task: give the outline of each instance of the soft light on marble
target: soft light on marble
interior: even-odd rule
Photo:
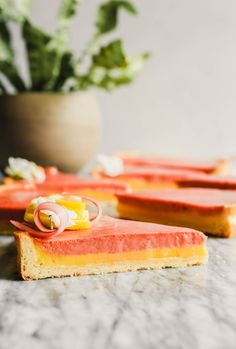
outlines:
[[[236,239],[226,240],[209,238],[208,243],[210,258],[208,266],[182,269],[171,269],[82,277],[55,279],[27,282],[19,280],[16,273],[14,245],[11,244],[11,238],[0,238],[0,349],[19,348],[51,348],[55,349],[66,348],[95,349],[116,348],[155,349],[184,348],[189,349],[208,348],[235,348],[236,338]]]

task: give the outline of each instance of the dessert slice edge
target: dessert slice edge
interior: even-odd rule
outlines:
[[[201,232],[194,232],[197,236],[196,242],[192,244],[185,243],[174,246],[160,247],[152,245],[151,248],[141,249],[140,250],[132,248],[128,251],[119,252],[115,252],[111,250],[107,252],[101,251],[97,253],[91,253],[63,254],[57,253],[60,249],[53,253],[49,250],[43,248],[38,240],[31,237],[28,233],[18,231],[15,235],[18,253],[18,268],[21,275],[24,280],[35,280],[50,277],[58,277],[97,274],[133,271],[143,269],[158,269],[172,267],[184,267],[194,265],[202,265],[206,263],[208,256],[205,244],[205,238]],[[58,246],[58,241],[52,239],[50,244]],[[78,241],[73,240],[74,244],[81,244],[80,238]],[[186,239],[181,232],[180,239]],[[150,236],[147,233],[147,242]]]

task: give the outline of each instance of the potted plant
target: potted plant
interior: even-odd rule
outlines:
[[[55,165],[64,170],[75,171],[82,167],[94,154],[100,135],[100,110],[96,98],[88,91],[95,87],[111,91],[120,86],[131,83],[141,69],[148,55],[144,53],[135,58],[128,57],[123,48],[123,43],[120,38],[104,44],[104,36],[117,28],[120,10],[132,15],[137,15],[137,10],[132,2],[128,0],[110,0],[101,4],[97,10],[94,35],[78,58],[67,46],[71,21],[76,14],[80,0],[62,0],[58,16],[58,26],[53,36],[34,25],[29,18],[30,0],[0,0],[0,165],[4,167],[9,156],[19,156],[27,158],[43,165]],[[29,69],[29,81],[24,81],[16,64],[9,25],[12,21],[19,26],[25,46],[27,62]]]

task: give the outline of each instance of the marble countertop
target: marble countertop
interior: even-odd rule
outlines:
[[[208,243],[210,258],[208,266],[182,269],[171,269],[81,277],[35,281],[28,282],[19,280],[16,272],[15,257],[15,249],[11,238],[1,238],[0,239],[0,349],[55,348],[104,349],[109,348],[145,348],[149,349],[188,348],[186,349],[236,348],[236,239],[226,240],[209,238]]]

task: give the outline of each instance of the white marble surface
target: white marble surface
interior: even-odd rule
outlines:
[[[210,258],[208,266],[175,270],[171,269],[84,277],[45,280],[29,282],[21,281],[16,274],[14,245],[11,244],[11,238],[0,238],[0,349],[59,348],[101,349],[112,348],[154,348],[183,348],[190,349],[205,348],[209,349],[236,348],[236,240],[208,239]]]

